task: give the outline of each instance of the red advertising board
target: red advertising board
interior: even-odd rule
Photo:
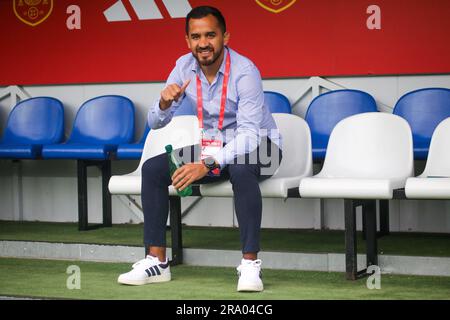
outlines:
[[[58,84],[164,81],[173,67],[176,59],[188,51],[184,38],[185,15],[193,7],[207,4],[219,8],[224,14],[231,37],[230,46],[255,62],[264,78],[278,78],[324,76],[450,73],[450,0],[380,0],[376,1],[354,0],[105,0],[0,0],[0,25],[2,45],[0,53],[0,85]]]

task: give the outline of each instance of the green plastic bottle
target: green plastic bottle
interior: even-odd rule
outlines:
[[[173,173],[180,167],[183,165],[177,160],[177,159],[172,151],[173,151],[173,149],[172,145],[166,145],[165,148],[168,158],[170,176],[172,177]],[[192,189],[191,185],[189,185],[181,191],[177,189],[177,192],[180,197],[184,197],[192,195]]]

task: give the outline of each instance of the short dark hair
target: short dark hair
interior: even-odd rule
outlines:
[[[213,15],[218,21],[220,27],[223,33],[227,32],[226,31],[226,23],[224,18],[221,12],[216,8],[209,6],[201,6],[193,8],[187,15],[186,18],[186,23],[185,28],[187,36],[189,33],[189,21],[192,19],[198,19],[203,18],[209,15]]]

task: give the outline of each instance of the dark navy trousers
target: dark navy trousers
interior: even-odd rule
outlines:
[[[244,156],[223,168],[219,177],[206,176],[194,183],[199,184],[215,182],[229,179],[232,185],[234,195],[236,216],[238,220],[242,253],[256,253],[260,251],[260,232],[262,213],[262,198],[258,183],[270,177],[278,167],[282,157],[282,151],[269,139],[265,139],[267,146],[264,151],[264,156],[260,156],[261,152],[259,147],[253,152]],[[153,246],[166,247],[166,228],[169,210],[169,198],[168,187],[172,182],[169,173],[168,158],[165,153],[146,160],[142,167],[142,202],[144,214],[144,247]],[[199,149],[198,144],[180,149],[175,151],[177,155],[184,163],[193,162],[185,159],[198,160]]]

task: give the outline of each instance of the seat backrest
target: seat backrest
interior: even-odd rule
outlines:
[[[423,177],[432,176],[443,176],[450,177],[450,117],[448,117],[439,124],[436,128],[432,136],[427,160],[425,169],[421,176]]]
[[[331,134],[323,167],[318,176],[354,178],[401,178],[413,176],[413,149],[411,129],[406,121],[398,116],[386,113],[371,112],[355,115],[342,120],[336,125]]]
[[[146,140],[148,134],[150,130],[150,128],[147,121],[146,120],[144,132],[139,142],[140,144],[144,144]]]
[[[437,125],[444,119],[450,116],[450,89],[442,88],[424,88],[407,93],[398,100],[394,108],[393,113],[402,117],[410,124],[413,135],[414,148],[419,149],[428,149],[430,144],[431,137]]]
[[[79,109],[75,118],[72,133],[68,141],[78,143],[98,143],[114,145],[122,143],[130,143],[134,136],[135,125],[134,120],[135,109],[132,101],[124,96],[112,95],[106,95],[93,98],[85,102]]]
[[[276,113],[273,116],[282,138],[282,150],[283,156],[280,166],[273,176],[274,178],[300,176],[312,176],[312,162],[311,137],[309,128],[305,120],[298,116],[290,114]]]
[[[64,137],[64,111],[63,104],[57,99],[50,97],[35,97],[19,102],[10,113],[7,122],[3,138],[3,143],[22,144],[49,144],[61,142]]]
[[[269,91],[264,91],[264,103],[269,109],[271,113],[292,113],[291,106],[291,105],[287,97],[277,92]]]
[[[310,128],[312,137],[312,145],[313,149],[326,149],[328,144],[329,137],[333,129],[338,122],[347,117],[357,114],[367,112],[377,112],[377,106],[373,97],[369,94],[363,91],[346,89],[332,91],[322,94],[313,99],[308,108],[306,113],[305,118]]]
[[[165,127],[158,129],[153,129],[148,133],[139,165],[135,173],[140,174],[141,168],[147,159],[165,153],[165,146],[171,144],[174,150],[186,146],[198,144],[200,140],[200,134],[198,120],[196,116],[188,115],[182,115],[173,118]]]

